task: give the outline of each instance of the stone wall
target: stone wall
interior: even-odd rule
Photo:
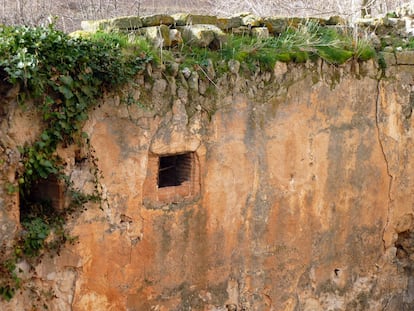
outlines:
[[[81,25],[83,30],[87,32],[104,31],[118,31],[138,34],[149,38],[156,47],[166,48],[183,43],[204,47],[214,47],[225,41],[227,35],[248,35],[261,38],[276,37],[290,28],[296,28],[301,25],[311,22],[324,27],[333,27],[342,31],[356,34],[369,40],[378,47],[389,46],[394,48],[401,44],[407,43],[407,39],[414,35],[414,6],[410,2],[400,7],[384,16],[371,17],[367,16],[352,22],[338,16],[333,16],[329,18],[273,17],[260,17],[250,13],[239,13],[231,17],[224,17],[183,13],[170,15],[162,14],[147,16],[132,16],[94,21],[83,21]],[[82,34],[82,32],[75,32],[73,35]]]
[[[0,302],[1,310],[30,310],[33,304],[55,310],[314,310],[410,310],[414,307],[413,286],[413,177],[414,172],[412,130],[413,126],[414,70],[412,53],[383,54],[388,66],[384,74],[374,61],[352,62],[337,67],[320,61],[295,64],[277,62],[273,72],[257,71],[250,76],[241,75],[236,67],[216,80],[213,95],[206,95],[206,80],[199,78],[196,72],[167,74],[160,69],[148,67],[146,71],[122,91],[106,94],[99,107],[91,112],[84,128],[96,157],[105,199],[102,208],[90,202],[85,210],[70,220],[66,227],[79,239],[75,244],[66,246],[57,256],[45,256],[32,269],[25,261],[19,264],[22,277],[28,280],[25,288],[10,302]],[[17,89],[2,87],[0,185],[2,242],[7,244],[19,227],[18,193],[6,187],[14,184],[19,165],[18,146],[34,139],[40,131],[40,121],[30,105],[23,109],[16,102]],[[87,191],[92,186],[89,161],[78,159],[76,145],[58,149],[66,164],[66,171],[75,185]],[[186,155],[182,166],[169,163],[161,168],[173,167],[184,175],[183,180],[167,186],[158,184],[161,157]],[[144,105],[127,105],[121,102],[123,94],[129,94]]]

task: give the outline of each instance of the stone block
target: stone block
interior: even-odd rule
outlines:
[[[239,35],[243,36],[246,35],[250,35],[251,31],[251,29],[249,27],[245,26],[239,26],[241,27],[232,28],[231,33],[235,35]]]
[[[166,47],[171,47],[170,30],[167,25],[161,25],[159,26],[145,27],[140,29],[139,33],[143,35],[149,39],[153,44],[155,48]]]
[[[270,33],[275,34],[279,34],[283,32],[287,29],[288,25],[288,22],[286,18],[280,17],[269,17],[264,19],[264,23],[267,28],[268,28]]]
[[[219,43],[224,41],[225,37],[224,33],[221,29],[214,25],[200,24],[195,25],[187,26],[180,26],[176,28],[181,32],[183,40],[189,44],[201,47],[206,47],[215,42]]]
[[[217,26],[221,29],[225,31],[227,31],[233,28],[241,27],[242,21],[241,17],[239,17],[235,16],[237,17],[225,18],[217,18]]]
[[[126,16],[128,17],[123,17],[93,21],[82,21],[81,26],[83,30],[92,32],[100,30],[110,31],[111,30],[132,30],[137,29],[142,27],[141,17],[135,16]]]
[[[170,29],[169,31],[169,35],[170,45],[173,46],[179,45],[183,43],[183,38],[182,40],[181,32],[176,29]]]
[[[182,26],[200,24],[205,24],[216,25],[217,23],[217,16],[203,15],[199,15],[184,13],[180,13],[176,14],[173,14],[172,17],[174,18],[176,26]]]
[[[251,29],[251,35],[260,39],[264,39],[269,38],[269,31],[267,27],[255,27]]]
[[[396,64],[396,58],[393,52],[393,47],[392,49],[391,47],[392,51],[390,52],[382,52],[381,54],[387,66],[397,65]]]
[[[241,13],[238,15],[235,16],[241,18],[241,24],[242,26],[255,27],[263,26],[263,18],[257,16],[251,13]]]
[[[414,51],[402,51],[396,53],[396,61],[398,65],[414,65]]]
[[[174,23],[174,19],[172,16],[164,14],[159,14],[155,15],[145,16],[141,17],[142,26],[145,27],[157,26],[162,25],[173,25]]]
[[[345,19],[339,16],[332,16],[327,20],[326,21],[325,25],[345,25],[347,24]]]

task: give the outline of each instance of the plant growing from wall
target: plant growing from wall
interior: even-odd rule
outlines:
[[[40,180],[46,179],[52,175],[65,180],[62,161],[56,153],[58,145],[83,144],[88,137],[81,131],[83,123],[88,117],[88,111],[94,106],[105,89],[121,86],[144,68],[145,64],[152,60],[152,56],[141,50],[138,44],[129,44],[122,36],[98,34],[89,38],[72,38],[51,26],[34,28],[23,26],[14,27],[0,26],[0,76],[5,76],[9,84],[20,84],[19,102],[24,106],[28,99],[33,102],[43,121],[43,129],[36,142],[20,147],[22,167],[18,179],[21,203],[23,207],[21,218],[23,231],[12,255],[1,263],[0,296],[7,300],[11,299],[21,282],[16,273],[16,264],[21,258],[32,259],[41,255],[43,249],[58,249],[68,238],[63,228],[65,216],[73,209],[58,213],[45,202],[34,202],[31,198],[30,193],[34,185]],[[72,198],[72,206],[84,204],[88,201],[100,199],[99,186],[93,195],[86,195],[69,187]],[[49,235],[53,230],[55,238],[51,241],[46,242]],[[98,172],[95,179],[98,184]],[[8,191],[14,190],[10,186]]]
[[[302,24],[291,26],[277,37],[261,38],[253,37],[249,35],[229,35],[217,51],[212,51],[208,47],[202,48],[193,46],[185,45],[180,48],[180,52],[186,56],[181,66],[184,67],[195,67],[200,66],[205,67],[209,60],[213,61],[216,67],[223,67],[219,65],[222,61],[227,62],[232,59],[244,64],[249,72],[254,71],[256,66],[260,66],[263,70],[272,71],[277,61],[302,63],[308,60],[312,60],[320,58],[331,64],[339,65],[344,63],[351,59],[355,59],[365,61],[376,56],[375,50],[367,39],[359,37],[345,31],[340,31],[335,28],[318,25],[317,21],[309,20]],[[221,72],[226,71],[227,68],[222,68]]]

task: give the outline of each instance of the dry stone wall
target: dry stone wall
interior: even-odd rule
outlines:
[[[382,44],[391,46],[406,43],[406,40],[414,35],[414,6],[409,3],[384,16],[373,17],[367,16],[350,23],[346,20],[338,16],[333,16],[329,18],[273,17],[260,17],[248,12],[236,14],[232,17],[223,17],[185,13],[180,13],[171,15],[161,14],[141,17],[137,16],[124,17],[94,21],[83,21],[81,25],[83,30],[87,32],[102,31],[119,31],[140,34],[150,39],[156,47],[166,48],[183,43],[202,47],[217,46],[226,39],[226,35],[249,35],[261,38],[276,37],[290,28],[294,28],[312,22],[324,27],[333,27],[344,32],[355,33],[361,33],[379,46]]]
[[[26,284],[12,301],[0,303],[1,310],[29,310],[46,306],[51,310],[295,310],[412,310],[414,306],[413,287],[414,184],[413,139],[414,58],[412,52],[383,53],[386,71],[372,60],[365,62],[351,61],[338,67],[320,60],[301,64],[277,62],[272,72],[257,70],[250,75],[242,74],[237,60],[230,63],[228,72],[215,79],[213,95],[205,92],[211,81],[200,78],[196,68],[169,72],[148,65],[145,71],[121,91],[105,94],[98,108],[91,111],[83,129],[88,135],[100,171],[104,200],[103,207],[89,202],[86,209],[69,220],[67,227],[78,240],[53,256],[46,255],[37,264],[19,263],[19,272]],[[34,139],[40,131],[40,119],[30,105],[23,109],[17,103],[16,95],[19,90],[7,85],[1,88],[0,226],[2,243],[7,246],[20,227],[18,193],[12,190],[19,167],[19,146]],[[73,183],[86,191],[93,187],[90,162],[77,155],[87,152],[76,146],[63,146],[58,151]],[[126,105],[121,101],[125,93],[141,104]],[[160,182],[161,176],[166,172],[168,181]],[[148,27],[158,27],[148,20]]]

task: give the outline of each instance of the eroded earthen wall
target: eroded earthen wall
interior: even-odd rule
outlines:
[[[91,112],[84,129],[88,134],[103,177],[101,181],[106,199],[102,210],[93,205],[68,224],[72,234],[79,237],[78,243],[66,246],[58,257],[45,257],[37,267],[33,282],[39,287],[52,288],[56,297],[48,302],[51,310],[386,310],[409,310],[414,306],[412,269],[413,235],[413,163],[412,120],[414,71],[411,65],[397,65],[390,59],[386,74],[379,82],[380,72],[374,62],[354,63],[338,67],[321,62],[302,64],[277,64],[273,73],[257,73],[248,77],[233,73],[225,74],[218,82],[215,96],[200,95],[181,75],[167,79],[155,70],[151,79],[142,78],[130,89],[137,100],[150,102],[151,109],[122,104],[117,94],[107,95],[100,108]],[[191,153],[184,182],[177,186],[157,187],[158,157]],[[2,130],[10,144],[3,149],[12,154],[25,139],[15,134],[30,129],[11,100],[9,120],[2,120]],[[75,184],[84,189],[92,186],[87,163],[76,163],[73,149],[67,148],[60,151],[68,164],[67,170]],[[18,206],[12,197],[2,193],[2,225],[18,226]],[[30,296],[24,294],[8,303],[2,303],[3,310],[24,310],[29,304]],[[2,172],[2,179],[14,177]],[[17,170],[17,162],[8,166]],[[199,80],[199,87],[208,82]]]

